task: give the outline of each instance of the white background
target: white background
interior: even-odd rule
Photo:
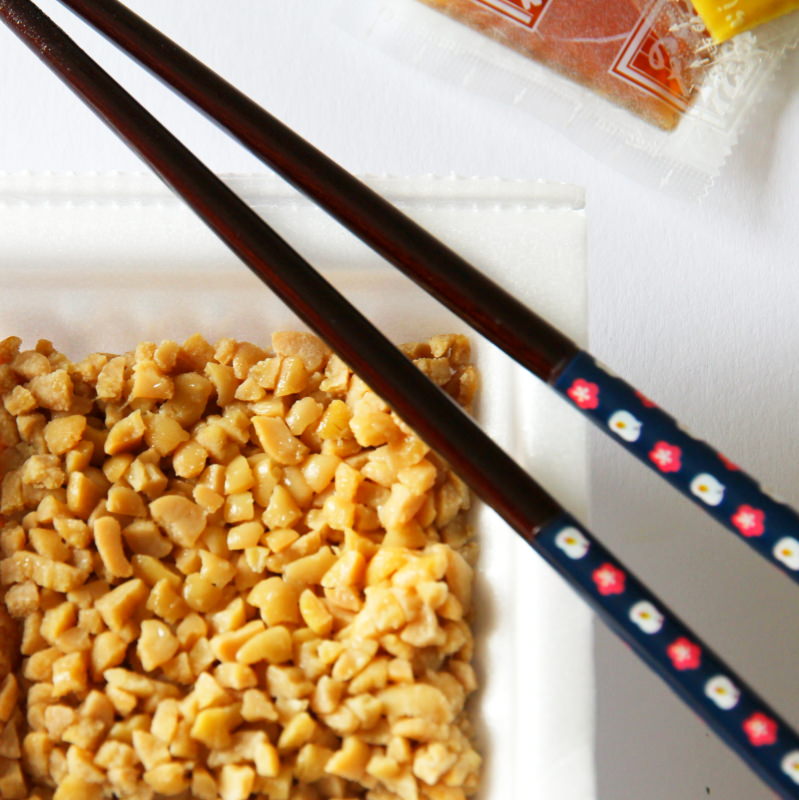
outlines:
[[[353,41],[326,19],[329,0],[134,0],[129,4],[352,171],[369,174],[459,174],[570,181],[588,188],[590,340],[594,353],[786,498],[799,504],[799,373],[796,362],[799,351],[799,274],[795,262],[799,247],[799,58],[794,52],[765,97],[715,189],[702,205],[664,196],[604,166],[531,117],[438,83]],[[593,529],[798,728],[799,590],[608,442],[593,435]],[[758,800],[772,795],[617,642],[600,629],[597,634],[599,796],[604,800],[699,798]],[[140,170],[140,164],[5,31],[0,31],[0,170]],[[263,167],[115,55],[104,61],[217,171],[260,172]],[[98,53],[94,35],[80,31],[75,38]],[[72,22],[52,1],[41,4],[59,20]]]

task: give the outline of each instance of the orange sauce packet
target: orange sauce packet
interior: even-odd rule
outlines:
[[[711,39],[686,0],[523,0],[421,0],[437,9],[584,85],[659,127],[668,130],[675,127],[701,82],[708,60],[701,55]]]
[[[700,7],[723,12],[747,9],[746,26],[798,7],[797,0],[644,0],[339,0],[331,12],[338,25],[427,75],[537,117],[591,153],[621,169],[642,182],[679,195],[700,197],[709,191],[739,141],[741,131],[791,48],[799,44],[799,13],[718,42],[715,37],[728,35],[737,18],[704,21],[697,12]],[[713,36],[707,26],[716,25]]]

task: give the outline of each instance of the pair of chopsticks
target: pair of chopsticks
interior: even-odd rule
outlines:
[[[180,47],[115,0],[60,0],[208,115],[281,176],[310,197],[366,243],[515,360],[551,386],[615,440],[795,581],[799,581],[799,514],[768,496],[756,482],[711,447],[692,437],[632,387],[612,375],[571,340],[502,289],[449,248]]]
[[[461,477],[576,589],[616,633],[781,796],[799,797],[799,736],[613,556],[487,436],[281,238],[28,0],[0,0],[0,17],[199,214],[224,242],[448,461]],[[114,0],[61,0],[227,129],[258,156],[338,218],[357,235],[604,428],[610,435],[795,579],[799,573],[799,515],[765,495],[754,481],[714,450],[681,431],[676,422],[458,256],[141,19]]]

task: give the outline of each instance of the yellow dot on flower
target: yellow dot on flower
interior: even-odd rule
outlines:
[[[708,487],[705,485],[703,484],[698,487],[699,491],[703,491],[701,492],[707,491]]]

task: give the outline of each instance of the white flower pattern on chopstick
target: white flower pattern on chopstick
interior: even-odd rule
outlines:
[[[725,486],[721,483],[713,476],[708,473],[700,473],[693,478],[690,485],[690,489],[692,493],[706,504],[712,506],[717,506],[722,502],[725,490]]]
[[[659,632],[663,626],[664,620],[663,614],[651,603],[647,601],[639,601],[632,606],[629,613],[629,618],[646,634],[654,634]]]
[[[794,783],[799,784],[799,750],[793,750],[786,754],[781,761],[781,769]]]
[[[619,623],[625,616],[632,625],[643,633],[643,637],[628,627],[626,639],[634,646],[636,642],[653,658],[657,673],[682,681],[681,675],[686,675],[689,683],[683,683],[693,697],[687,702],[705,718],[716,720],[744,737],[747,747],[765,751],[776,744],[776,752],[767,756],[770,770],[782,770],[784,786],[788,780],[799,787],[799,743],[795,734],[772,715],[757,708],[756,699],[724,673],[724,667],[677,621],[661,610],[631,578],[621,566],[615,563],[599,542],[592,541],[572,519],[567,524],[552,531],[552,538],[544,538],[544,546],[552,549],[562,563],[567,559],[586,559],[580,564],[565,568],[587,584],[588,575],[604,609]],[[785,536],[775,546],[774,557],[789,560],[792,569],[799,569],[799,539]],[[740,524],[747,529],[760,522],[759,514],[751,514],[751,506],[738,506]],[[704,479],[707,491],[715,489],[709,483],[716,480],[711,475],[701,474],[695,477]],[[624,603],[625,594],[630,598]]]
[[[613,413],[608,421],[608,426],[612,432],[625,441],[630,442],[634,442],[638,440],[641,433],[642,423],[636,417],[626,410],[620,410]]]
[[[577,560],[585,556],[588,551],[590,544],[584,534],[574,527],[566,527],[561,530],[555,538],[555,543],[569,558]]]
[[[692,438],[677,421],[660,412],[654,404],[607,373],[583,353],[554,385],[629,450],[658,472],[684,494],[700,502],[706,511],[779,565],[799,577],[799,527],[785,519],[776,498],[739,471],[735,463]],[[772,713],[766,713],[744,686],[730,678],[723,664],[674,619],[662,611],[595,540],[589,541],[577,526],[554,531],[548,545],[559,551],[559,562],[585,587],[591,588],[603,611],[617,623],[625,622],[627,642],[650,656],[657,672],[684,685],[692,696],[688,703],[707,720],[715,720],[743,739],[744,746],[763,753],[767,772],[781,771],[779,781],[792,797],[790,785],[799,786],[799,738]],[[570,566],[562,563],[568,559],[584,559]]]
[[[705,685],[705,695],[711,700],[720,708],[724,710],[730,710],[736,706],[740,697],[740,691],[730,679],[723,675],[716,675],[708,680]]]
[[[786,536],[778,540],[774,546],[772,551],[775,558],[787,566],[790,570],[799,570],[799,541],[792,537]]]

